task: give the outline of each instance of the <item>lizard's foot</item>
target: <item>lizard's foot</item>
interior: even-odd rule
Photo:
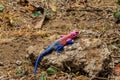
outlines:
[[[57,52],[60,53],[61,53],[64,47],[65,46],[59,45],[57,48]]]

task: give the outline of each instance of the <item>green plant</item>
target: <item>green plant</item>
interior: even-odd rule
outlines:
[[[42,15],[41,11],[36,11],[31,14],[36,17],[38,16],[42,16]]]
[[[2,11],[5,7],[2,5],[0,5],[0,11]]]
[[[54,67],[53,66],[49,67],[46,71],[47,71],[47,74],[56,74],[57,73],[57,69]]]
[[[46,80],[46,74],[44,73],[45,74],[40,74],[39,77],[40,80]]]
[[[17,75],[18,74],[22,74],[23,72],[24,71],[20,68],[18,67],[15,69]]]
[[[118,11],[114,13],[115,22],[118,22],[120,19],[120,10],[118,10]]]
[[[120,0],[116,0],[117,3],[120,3]]]

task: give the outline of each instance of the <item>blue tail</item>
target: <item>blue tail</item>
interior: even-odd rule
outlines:
[[[37,68],[41,59],[46,55],[51,53],[53,50],[54,49],[50,49],[50,48],[46,50],[44,51],[46,52],[41,53],[38,57],[35,64],[34,70],[34,74],[36,74]]]

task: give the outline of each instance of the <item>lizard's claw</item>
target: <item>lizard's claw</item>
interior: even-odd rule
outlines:
[[[57,48],[57,52],[59,53],[63,50],[64,46],[63,45],[59,45]]]

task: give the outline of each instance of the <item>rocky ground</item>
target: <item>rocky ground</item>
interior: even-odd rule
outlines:
[[[118,10],[120,5],[114,0],[13,0],[0,0],[0,5],[4,5],[4,9],[0,11],[0,80],[46,80],[41,78],[47,78],[47,80],[103,80],[120,80],[120,42],[120,27],[119,29],[120,24],[115,22],[113,14]],[[65,47],[63,52],[61,54],[57,54],[57,52],[53,52],[53,53],[43,58],[37,71],[36,75],[33,74],[34,64],[36,58],[44,49],[44,48],[53,42],[58,39],[61,34],[66,34],[75,29],[78,29],[80,33],[78,37],[75,41],[75,44]],[[56,74],[49,75],[46,71],[50,66],[54,66],[57,70]],[[35,13],[39,11],[42,13]],[[43,74],[45,74],[44,77],[42,76]]]

